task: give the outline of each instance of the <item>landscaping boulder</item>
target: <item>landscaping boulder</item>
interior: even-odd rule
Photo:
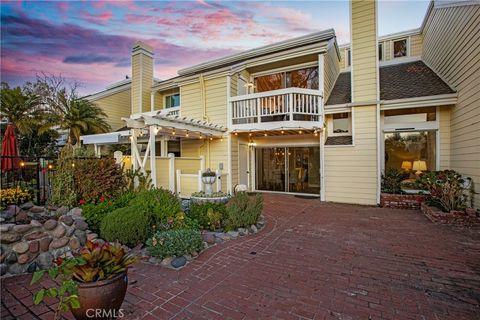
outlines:
[[[185,265],[187,261],[187,259],[183,256],[179,257],[177,257],[171,261],[171,266],[175,268],[179,268]]]
[[[172,265],[171,264],[172,260],[173,262],[174,257],[167,257],[163,259],[161,263],[161,265],[166,266]]]
[[[65,225],[70,226],[72,225],[74,220],[73,220],[72,216],[68,215],[64,215],[59,218],[59,221],[64,223]]]
[[[30,241],[28,251],[31,253],[37,253],[39,250],[39,242],[40,241],[36,240],[31,242]]]
[[[79,216],[81,216],[82,212],[82,209],[77,207],[72,209],[68,212],[68,215]]]
[[[203,241],[207,242],[209,244],[214,244],[215,242],[215,238],[214,234],[213,234],[209,232],[207,233],[202,234]]]
[[[12,230],[15,232],[23,234],[29,231],[33,228],[33,226],[29,224],[23,224],[21,225],[15,225]]]
[[[7,232],[11,230],[15,225],[10,223],[11,224],[0,224],[0,232]]]
[[[39,243],[40,249],[43,253],[44,252],[48,251],[50,243],[52,242],[53,238],[49,237],[47,237],[40,240],[40,245]]]
[[[67,245],[68,244],[70,239],[66,237],[63,238],[57,239],[56,239],[51,242],[49,248],[52,249],[56,249],[61,248]]]
[[[66,231],[65,227],[61,224],[58,224],[54,230],[52,231],[52,235],[56,238],[60,238],[64,236],[66,232]]]
[[[21,237],[19,234],[11,232],[1,232],[0,235],[0,243],[5,244],[9,244],[17,241],[21,239]]]
[[[39,239],[44,237],[48,235],[44,232],[39,230],[38,231],[34,231],[24,236],[24,239],[28,241]]]
[[[86,222],[84,220],[76,219],[75,218],[74,224],[75,228],[76,228],[83,231],[87,230],[88,226]]]
[[[12,250],[18,254],[22,254],[27,252],[29,250],[29,246],[28,242],[22,241],[17,243],[13,246]]]
[[[69,209],[67,206],[62,206],[56,210],[56,214],[57,216],[64,215],[68,213]]]
[[[35,228],[42,227],[42,223],[40,221],[36,220],[32,220],[31,222],[30,220],[30,225]]]
[[[44,252],[40,254],[37,259],[37,264],[39,269],[45,269],[49,268],[52,264],[54,259],[53,255],[49,252]]]
[[[234,239],[238,237],[239,233],[240,232],[234,231],[228,231],[227,233],[230,238]]]
[[[30,212],[36,214],[43,213],[45,212],[45,208],[43,207],[38,206],[34,206],[29,209]]]
[[[1,265],[0,263],[0,276],[3,276],[7,271],[7,265],[2,263]]]
[[[34,204],[30,202],[26,202],[28,203],[25,203],[21,205],[20,204],[20,208],[24,210],[28,210],[32,208],[34,205]]]

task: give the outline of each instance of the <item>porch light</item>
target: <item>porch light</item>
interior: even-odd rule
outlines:
[[[284,130],[281,130],[281,134],[284,134]]]
[[[233,133],[236,135],[234,136],[238,136],[238,132]]]
[[[266,133],[264,133],[264,136],[268,136],[268,134]]]
[[[249,133],[250,138],[252,135],[252,133]]]
[[[222,143],[224,139],[223,140],[223,136],[220,140]]]
[[[75,163],[72,163],[72,167],[75,167]]]
[[[51,164],[49,164],[48,167],[48,169],[51,169],[49,170],[53,169],[53,165]]]
[[[214,140],[212,139],[214,138],[210,137],[210,141]]]
[[[186,134],[186,135],[184,136],[189,137],[189,134],[187,129]]]
[[[20,164],[21,167],[24,167],[25,166],[25,162],[21,161]]]
[[[299,134],[302,134],[302,130],[299,130]]]
[[[176,133],[174,128],[172,131],[172,135],[175,135]]]
[[[203,139],[202,135],[200,133],[199,139]]]

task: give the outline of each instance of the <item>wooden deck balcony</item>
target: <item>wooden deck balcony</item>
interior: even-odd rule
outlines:
[[[312,129],[322,126],[323,120],[323,98],[321,92],[317,90],[298,88],[291,88],[282,89],[233,97],[229,97],[229,129],[237,131],[258,130],[272,130],[284,128],[299,128]]]

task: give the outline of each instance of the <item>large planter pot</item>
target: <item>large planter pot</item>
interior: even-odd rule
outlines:
[[[128,282],[127,272],[125,272],[111,279],[89,283],[81,283],[78,287],[78,295],[80,303],[80,308],[71,310],[74,317],[78,320],[107,319],[116,318],[114,317],[122,318],[123,313],[119,310],[123,302],[126,293]]]

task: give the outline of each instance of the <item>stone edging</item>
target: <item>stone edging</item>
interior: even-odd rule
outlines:
[[[425,203],[421,203],[421,209],[422,213],[433,223],[449,224],[454,224],[467,225],[480,223],[480,218],[475,210],[457,211],[452,211],[448,213],[442,211],[438,208],[429,206]]]
[[[255,234],[264,228],[266,224],[265,218],[262,214],[256,224],[252,225],[248,228],[240,228],[234,231],[222,232],[202,231],[202,235],[204,248],[199,252],[192,252],[192,254],[179,257],[169,257],[161,259],[147,255],[145,249],[141,251],[145,252],[144,258],[151,264],[158,265],[177,270],[184,267],[191,261],[198,257],[200,253],[212,247],[229,240]]]

